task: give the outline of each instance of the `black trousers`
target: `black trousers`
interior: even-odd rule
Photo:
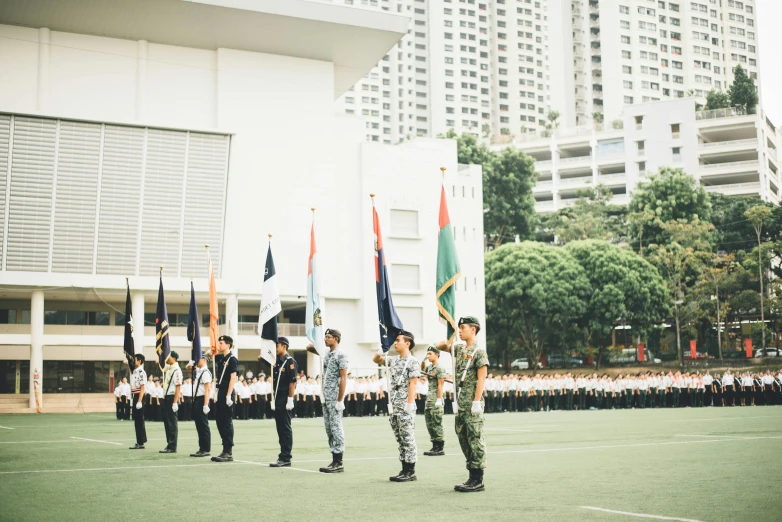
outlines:
[[[226,404],[226,390],[218,390],[217,400],[215,406],[217,427],[222,441],[223,453],[232,453],[234,433],[232,414],[234,406],[228,407]]]
[[[136,439],[136,443],[139,445],[144,445],[147,441],[145,426],[145,419],[144,415],[143,398],[142,401],[142,409],[136,409],[136,405],[139,395],[133,393],[131,402],[132,414],[134,420],[134,424]]]
[[[178,421],[177,412],[174,412],[172,408],[174,403],[174,395],[167,395],[164,400],[163,409],[163,420],[165,429],[167,444],[166,448],[168,449],[177,450],[178,428]]]
[[[280,452],[278,456],[279,460],[289,462],[292,457],[292,451],[293,437],[291,421],[292,415],[292,411],[286,410],[287,396],[281,396],[281,399],[275,400],[275,406],[274,415],[280,448]]]
[[[199,396],[192,404],[192,417],[198,434],[199,450],[203,452],[211,452],[211,434],[208,421],[208,414],[203,414],[203,396]]]

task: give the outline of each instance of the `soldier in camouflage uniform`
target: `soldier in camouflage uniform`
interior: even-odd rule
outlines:
[[[402,471],[397,475],[390,477],[391,482],[404,482],[417,480],[415,473],[415,465],[417,458],[417,451],[414,433],[416,408],[415,399],[416,386],[420,373],[418,360],[412,356],[411,351],[415,345],[413,334],[404,330],[400,330],[394,345],[399,356],[387,356],[380,352],[374,355],[373,361],[377,364],[389,367],[389,419],[399,446],[400,458],[402,465]]]
[[[486,464],[486,444],[483,436],[484,412],[483,392],[489,363],[485,350],[477,345],[475,338],[480,329],[479,321],[475,317],[467,316],[461,318],[458,323],[460,339],[466,344],[449,346],[446,341],[439,343],[437,347],[453,354],[456,364],[457,403],[458,409],[455,420],[455,430],[462,450],[465,456],[470,477],[465,483],[457,485],[453,489],[462,492],[471,492],[484,491],[483,477]]]
[[[424,409],[426,425],[433,445],[431,450],[424,452],[425,456],[444,456],[443,415],[444,411],[443,398],[443,390],[446,373],[442,366],[438,364],[440,351],[434,346],[429,346],[426,354],[429,365],[423,360],[421,364],[422,373],[426,375],[428,380],[428,392]]]
[[[342,416],[345,408],[344,401],[346,389],[346,377],[348,366],[348,357],[340,348],[341,332],[335,329],[327,329],[324,338],[325,345],[330,350],[323,358],[323,395],[324,399],[323,412],[324,423],[332,456],[332,463],[319,470],[324,473],[340,473],[344,471],[343,462],[345,443]],[[318,354],[314,347],[311,343],[306,349],[312,353]]]

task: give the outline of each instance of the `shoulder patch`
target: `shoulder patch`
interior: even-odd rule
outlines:
[[[294,365],[293,363],[289,365],[289,369],[292,370],[294,369]]]

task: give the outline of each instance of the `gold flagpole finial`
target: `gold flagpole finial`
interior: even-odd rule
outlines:
[[[209,244],[205,244],[205,247],[208,251],[209,247]]]
[[[271,239],[272,238],[272,234],[270,234],[272,233],[268,234],[269,239]]]
[[[440,169],[443,176],[445,175],[446,168],[445,166],[441,166]]]
[[[374,193],[370,193],[370,197],[373,198],[375,197],[375,194]]]
[[[160,268],[160,272],[162,276],[162,270],[163,272],[164,266],[162,265],[158,268]]]
[[[315,207],[312,207],[311,210],[313,213],[317,210],[316,209]]]

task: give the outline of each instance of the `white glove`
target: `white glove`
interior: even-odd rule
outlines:
[[[270,403],[270,407],[272,411],[275,411],[275,401],[271,401]]]
[[[335,410],[338,412],[341,412],[345,410],[345,407],[344,402],[340,402],[337,402],[335,406]]]
[[[178,405],[178,403],[174,403],[172,406],[172,410],[173,412],[177,412],[179,408]]]
[[[141,401],[137,401],[135,408],[139,410],[142,409],[143,405]]]
[[[452,401],[453,406],[453,410],[454,414],[457,413],[458,413],[458,402],[456,401]]]
[[[209,413],[210,411],[210,410],[209,406],[205,405],[204,407],[203,405],[203,412],[205,415]]]
[[[443,402],[442,398],[437,398],[435,402],[435,407],[439,407],[438,408],[443,406]]]
[[[292,397],[288,397],[286,405],[286,410],[288,410],[289,411],[294,409],[294,398]]]
[[[417,403],[413,402],[411,403],[407,403],[404,407],[404,409],[405,413],[412,414],[416,412],[416,404]]]
[[[226,401],[225,401],[227,406],[230,407],[234,404],[232,400],[230,395],[227,395],[226,397]]]
[[[472,401],[471,413],[476,414],[483,413],[483,407],[480,401]]]
[[[390,402],[388,405],[388,413],[389,415],[393,414],[393,406]]]

